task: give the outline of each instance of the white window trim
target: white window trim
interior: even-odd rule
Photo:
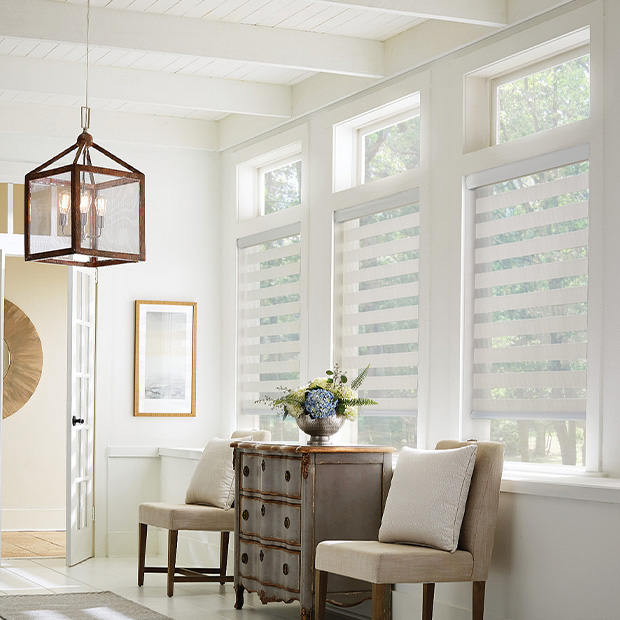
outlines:
[[[461,351],[461,436],[489,439],[490,427],[488,420],[475,419],[471,417],[473,394],[473,362],[471,353],[473,349],[473,325],[472,321],[474,298],[474,257],[475,193],[478,188],[549,169],[570,165],[590,158],[590,144],[583,144],[565,149],[526,159],[468,175],[464,178],[463,189],[462,266]],[[596,353],[591,355],[592,349],[598,351],[596,327],[589,320],[588,335],[588,358],[587,381],[588,386],[586,412],[586,467],[559,468],[551,470],[558,473],[587,474],[600,473],[601,425],[601,414],[595,387],[598,383]],[[549,466],[533,464],[527,465],[505,461],[505,469],[509,471],[534,472],[550,472]],[[589,305],[598,303],[589,292]],[[589,273],[596,268],[590,265]]]
[[[491,145],[503,144],[498,141],[499,128],[498,123],[498,89],[502,86],[524,78],[567,63],[590,53],[590,46],[588,44],[577,47],[574,47],[569,50],[554,56],[549,56],[526,65],[522,65],[518,68],[507,71],[489,80],[491,128]]]

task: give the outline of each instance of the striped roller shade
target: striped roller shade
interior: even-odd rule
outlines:
[[[586,404],[587,300],[588,290],[588,163],[583,162],[480,188],[476,191],[474,337],[473,416],[483,418],[584,420]]]
[[[417,411],[418,356],[419,223],[418,202],[337,222],[336,227],[336,273],[335,358],[351,379],[370,363],[371,367],[359,395],[377,400],[378,406],[365,409],[364,415],[414,415]]]
[[[300,371],[300,234],[282,238],[245,247],[239,248],[239,309],[238,340],[239,344],[238,365],[240,414],[274,414],[269,408],[255,403],[259,397],[279,395],[276,387],[283,386],[294,388],[299,387]]]

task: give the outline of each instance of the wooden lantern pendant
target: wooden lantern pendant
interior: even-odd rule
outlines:
[[[27,174],[25,178],[25,260],[92,267],[145,261],[145,175],[95,143],[87,131],[88,123],[83,123],[84,131],[79,135],[75,144]],[[91,150],[96,150],[108,160],[104,166],[94,166],[91,161]],[[74,152],[74,159],[63,165],[55,163]]]

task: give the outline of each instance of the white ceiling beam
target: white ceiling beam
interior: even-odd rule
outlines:
[[[383,77],[383,43],[357,38],[192,18],[186,18],[152,13],[91,7],[90,30],[90,43],[97,46],[241,61],[312,71],[371,77]],[[1,0],[0,5],[0,35],[79,44],[85,44],[86,16],[85,7],[73,4],[46,0]]]
[[[89,72],[89,96],[93,99],[99,99],[185,108],[189,111],[202,110],[220,112],[282,117],[286,118],[291,116],[291,90],[289,86],[218,79],[176,74],[167,74],[150,71],[91,65]],[[85,89],[85,64],[10,56],[0,56],[0,87],[7,90],[68,96],[83,97]]]
[[[506,0],[319,0],[327,4],[369,9],[418,18],[433,19],[496,27],[506,25],[507,21],[507,13]]]

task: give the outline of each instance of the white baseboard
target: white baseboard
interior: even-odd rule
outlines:
[[[2,509],[1,516],[2,529],[5,531],[60,531],[64,530],[66,526],[64,509]]]

